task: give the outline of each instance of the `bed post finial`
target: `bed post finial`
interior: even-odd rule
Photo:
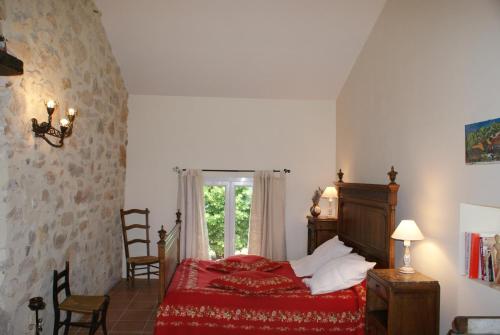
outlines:
[[[389,176],[391,183],[389,184],[395,184],[396,177],[398,173],[399,172],[395,171],[394,166],[391,166],[391,170],[388,172],[388,176]]]
[[[160,242],[165,241],[166,236],[167,232],[164,229],[163,225],[162,225],[160,230],[158,232],[160,238]]]
[[[338,173],[337,173],[339,180],[337,181],[342,182],[344,181],[342,180],[344,175],[344,174],[340,168]]]

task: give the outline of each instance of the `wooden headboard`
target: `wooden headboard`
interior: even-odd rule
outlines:
[[[390,183],[385,185],[373,184],[349,183],[343,182],[343,171],[338,172],[339,180],[335,183],[338,193],[339,204],[338,209],[338,231],[339,239],[370,261],[377,262],[376,268],[394,268],[394,242],[390,237],[395,228],[395,210],[397,203],[397,194],[399,186],[395,181],[397,173],[392,166],[389,173]]]

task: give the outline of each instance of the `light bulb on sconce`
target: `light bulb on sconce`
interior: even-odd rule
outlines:
[[[76,115],[76,110],[73,108],[69,108],[68,111],[68,118],[70,123],[72,123]]]
[[[47,114],[48,112],[49,117],[51,117],[54,112],[57,105],[57,103],[53,100],[51,99],[47,101],[46,104]]]
[[[35,134],[35,137],[40,137],[44,139],[48,144],[54,147],[62,147],[64,143],[64,139],[68,137],[72,134],[73,122],[75,118],[76,112],[75,108],[69,108],[66,117],[61,118],[60,123],[60,130],[55,129],[52,125],[52,116],[58,104],[53,100],[47,100],[46,106],[48,117],[48,121],[46,122],[38,123],[37,119],[33,118],[32,121],[32,129]],[[59,143],[54,143],[45,135],[49,135],[59,139]]]
[[[61,128],[62,127],[67,127],[69,124],[70,123],[68,119],[64,118],[63,117],[60,121]]]
[[[56,106],[57,105],[55,101],[53,100],[48,100],[48,102],[46,104],[47,108],[54,109]]]

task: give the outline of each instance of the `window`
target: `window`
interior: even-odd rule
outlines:
[[[209,251],[211,259],[218,259],[237,254],[248,254],[248,233],[251,201],[252,195],[252,178],[207,178],[205,181],[204,191],[205,205],[205,218],[207,223],[209,239]]]

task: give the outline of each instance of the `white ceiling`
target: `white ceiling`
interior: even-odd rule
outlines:
[[[126,82],[130,94],[292,99],[335,99],[383,7],[385,0],[95,0],[103,15],[103,23]]]

